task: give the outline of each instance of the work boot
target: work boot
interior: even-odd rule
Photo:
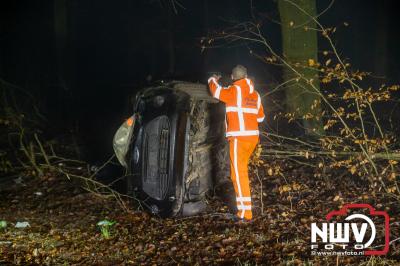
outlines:
[[[231,213],[226,213],[223,217],[228,220],[235,222],[233,223],[243,224],[247,224],[252,222],[252,220],[248,220],[243,218],[238,217],[238,216]]]

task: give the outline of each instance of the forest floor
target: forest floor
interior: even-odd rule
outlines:
[[[0,232],[0,265],[16,264],[65,265],[195,265],[213,264],[232,265],[343,265],[349,264],[360,265],[400,265],[400,209],[398,200],[386,194],[373,193],[363,182],[349,182],[344,175],[330,174],[329,179],[312,177],[308,174],[307,169],[294,169],[283,178],[279,176],[267,176],[263,182],[263,212],[259,200],[255,200],[255,219],[251,224],[236,223],[218,214],[229,211],[218,199],[211,200],[210,212],[200,216],[174,219],[161,219],[134,208],[128,212],[121,207],[114,198],[105,199],[83,190],[78,182],[50,172],[39,178],[26,178],[20,183],[7,188],[0,193],[0,219],[8,223],[7,227]],[[391,241],[389,253],[384,256],[311,256],[310,251],[310,222],[322,222],[328,212],[339,209],[344,203],[368,203],[380,210],[386,210],[391,217],[390,222]],[[96,223],[105,219],[117,222],[112,226],[110,239],[104,239]],[[25,228],[15,228],[16,222],[28,222],[30,226]],[[255,192],[254,196],[259,198],[261,194]]]

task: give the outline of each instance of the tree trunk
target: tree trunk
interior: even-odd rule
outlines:
[[[318,72],[308,66],[318,61],[318,56],[317,31],[311,30],[316,28],[315,23],[310,16],[316,16],[316,4],[315,0],[299,0],[294,2],[303,10],[308,13],[308,15],[292,4],[284,0],[279,0],[278,5],[281,21],[283,53],[287,61],[292,64],[297,63],[301,65],[295,69],[307,80],[313,79],[314,86],[319,90],[319,81]],[[315,89],[301,79],[299,81],[289,82],[285,89],[287,111],[296,114],[297,118],[301,119],[306,135],[311,136],[318,136],[324,134],[321,116],[320,98],[316,93]],[[297,74],[288,68],[285,68],[283,74],[284,82],[297,77]],[[303,118],[310,113],[313,117],[307,119]]]
[[[376,4],[378,5],[377,10],[378,19],[376,22],[375,28],[376,33],[375,40],[375,51],[374,55],[375,59],[374,70],[374,75],[384,78],[386,78],[387,72],[387,58],[388,36],[387,32],[388,26],[388,17],[386,13],[388,3],[385,1],[380,1]]]
[[[68,0],[54,0],[54,27],[56,50],[56,55],[57,75],[60,86],[66,90],[69,88],[66,83],[67,69],[67,34],[68,30],[67,25],[67,6]]]
[[[209,36],[209,1],[207,0],[203,0],[203,31],[204,36]],[[207,73],[208,67],[208,60],[207,51],[205,51],[202,57],[203,63],[202,61],[203,68]]]
[[[3,67],[4,62],[3,59],[3,28],[5,24],[2,19],[4,18],[0,18],[0,79],[3,78],[4,78]]]

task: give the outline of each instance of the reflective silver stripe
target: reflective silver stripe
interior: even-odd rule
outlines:
[[[240,182],[240,180],[237,162],[237,139],[235,139],[234,142],[234,169],[236,177],[236,181],[238,190],[239,197],[242,197],[241,187]],[[244,209],[241,214],[241,218],[244,218]],[[244,207],[244,206],[243,202],[240,202],[240,207]]]
[[[216,88],[216,90],[213,96],[218,99],[219,99],[221,90],[222,88],[218,83],[214,77],[210,77],[208,80],[208,83],[212,82],[211,81],[215,84]]]
[[[236,200],[239,201],[247,202],[251,201],[251,197],[237,197]]]
[[[237,206],[238,210],[242,210],[243,216],[241,216],[242,219],[244,216],[244,211],[247,210],[251,210],[251,206],[249,205],[239,205]]]
[[[259,131],[257,130],[248,130],[246,131],[227,131],[226,134],[227,137],[232,136],[253,136],[253,135],[257,136],[259,135]]]
[[[245,130],[245,126],[243,112],[241,106],[242,108],[242,100],[241,87],[237,85],[234,86],[237,88],[237,105],[238,109],[237,114],[238,112],[239,127],[240,131],[241,131]]]
[[[223,88],[221,86],[217,84],[217,88],[214,94],[214,97],[218,99],[219,99],[221,90]]]
[[[258,112],[259,111],[255,108],[246,108],[236,107],[228,106],[230,107],[226,107],[226,112],[237,112],[242,111],[244,113],[248,113],[257,114]]]
[[[264,116],[260,118],[257,118],[257,122],[259,122],[260,123],[264,121],[265,116]]]
[[[250,80],[248,78],[244,79],[246,80],[248,87],[249,85],[250,94],[254,92],[254,88],[251,84]]]

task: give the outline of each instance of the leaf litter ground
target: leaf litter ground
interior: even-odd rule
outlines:
[[[400,238],[399,201],[389,195],[381,193],[372,193],[365,182],[350,182],[351,178],[345,174],[331,173],[319,178],[314,177],[306,167],[297,169],[289,167],[283,176],[268,175],[266,171],[261,179],[253,178],[252,183],[253,195],[255,199],[255,220],[247,224],[236,223],[225,218],[222,214],[228,212],[228,208],[218,199],[210,199],[208,213],[193,217],[169,219],[161,219],[137,210],[131,202],[132,210],[125,212],[113,198],[103,198],[85,191],[77,181],[71,181],[60,175],[48,173],[43,177],[26,179],[24,183],[9,187],[0,193],[0,219],[8,222],[8,227],[0,232],[0,264],[81,265],[190,265],[194,264],[241,265],[342,265],[346,264],[361,265],[400,265],[400,241],[391,242],[389,255],[382,257],[333,256],[310,256],[310,222],[321,222],[329,211],[339,209],[344,203],[368,203],[380,210],[386,210],[391,217],[391,239]],[[96,224],[105,219],[116,222],[111,229],[111,237],[107,239],[103,238]],[[18,222],[28,222],[30,226],[23,229],[13,227]]]

